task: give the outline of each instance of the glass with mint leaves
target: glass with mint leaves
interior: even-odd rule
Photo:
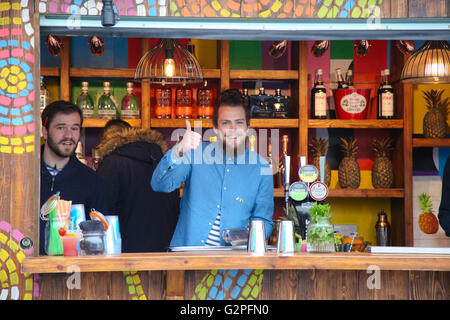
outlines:
[[[314,203],[313,207],[310,208],[309,212],[310,218],[310,222],[307,228],[307,252],[335,252],[334,239],[334,230],[333,226],[330,222],[331,215],[330,208],[330,204],[320,204]]]

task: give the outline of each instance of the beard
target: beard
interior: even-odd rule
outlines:
[[[59,142],[54,141],[49,135],[47,140],[47,144],[54,154],[61,158],[66,158],[71,156],[74,154],[77,144],[77,142],[71,139],[64,139]],[[66,142],[71,142],[72,144],[71,148],[65,147],[61,145],[64,143]]]

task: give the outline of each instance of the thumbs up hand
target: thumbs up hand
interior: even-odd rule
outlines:
[[[202,140],[202,138],[200,134],[192,130],[189,120],[186,120],[186,131],[182,139],[175,147],[175,154],[179,157],[181,157],[186,153],[191,150],[193,150],[197,148],[200,144]]]

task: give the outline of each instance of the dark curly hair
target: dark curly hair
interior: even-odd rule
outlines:
[[[46,106],[41,115],[42,126],[48,129],[54,117],[59,113],[67,114],[78,113],[80,116],[80,121],[81,119],[80,126],[83,122],[83,115],[81,109],[76,105],[71,102],[61,100],[50,103]]]
[[[219,108],[222,106],[236,107],[240,107],[244,108],[247,126],[251,125],[250,124],[250,110],[246,104],[246,102],[241,92],[237,89],[229,89],[222,92],[218,100],[217,106],[214,110],[213,117],[213,124],[217,129],[218,123],[218,116]]]

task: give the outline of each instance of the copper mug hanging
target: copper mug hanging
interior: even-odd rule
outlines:
[[[49,51],[52,56],[59,56],[61,53],[63,46],[62,41],[56,36],[52,35],[48,35],[46,39],[46,45]]]
[[[104,51],[104,46],[105,48],[104,42],[102,39],[96,36],[93,36],[88,39],[88,41],[90,50],[92,55],[95,56],[99,56],[103,55]]]

